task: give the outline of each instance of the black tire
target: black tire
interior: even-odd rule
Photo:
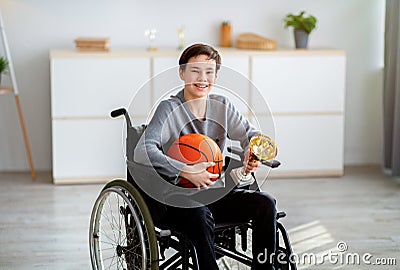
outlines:
[[[158,247],[157,240],[153,223],[150,213],[146,204],[138,190],[125,180],[113,180],[105,185],[94,205],[91,216],[89,232],[89,240],[91,260],[93,269],[99,269],[158,270]]]

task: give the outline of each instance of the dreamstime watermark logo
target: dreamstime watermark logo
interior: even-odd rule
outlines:
[[[349,248],[346,242],[341,241],[336,244],[336,249],[316,254],[317,253],[306,253],[298,254],[294,253],[289,256],[283,252],[279,253],[273,253],[268,255],[267,249],[262,253],[258,254],[257,259],[259,263],[263,264],[269,261],[270,263],[275,262],[279,264],[313,265],[322,265],[326,264],[337,265],[357,265],[380,266],[393,266],[397,264],[397,259],[389,257],[375,257],[370,253],[347,252]]]

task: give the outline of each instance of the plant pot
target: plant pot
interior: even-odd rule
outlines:
[[[296,49],[306,49],[308,45],[309,34],[303,30],[294,30],[294,34],[295,42]]]

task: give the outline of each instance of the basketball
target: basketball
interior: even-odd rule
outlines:
[[[182,162],[188,165],[193,165],[202,162],[214,162],[215,166],[211,166],[206,170],[212,173],[221,175],[223,164],[223,160],[221,151],[219,147],[214,140],[207,136],[200,134],[188,134],[182,136],[175,140],[169,149],[167,153],[168,156],[174,159]],[[188,179],[182,178],[178,184],[180,186],[187,188],[196,188]],[[212,181],[216,181],[218,179],[213,177]]]

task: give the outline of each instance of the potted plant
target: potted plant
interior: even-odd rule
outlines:
[[[4,57],[0,57],[0,88],[1,86],[1,81],[2,73],[7,70],[9,64],[8,60]]]
[[[298,15],[292,14],[287,14],[285,18],[284,19],[285,24],[285,28],[292,27],[293,27],[294,31],[295,40],[296,48],[307,48],[309,35],[315,28],[317,23],[317,20],[313,15],[305,16],[305,11],[301,11]]]

